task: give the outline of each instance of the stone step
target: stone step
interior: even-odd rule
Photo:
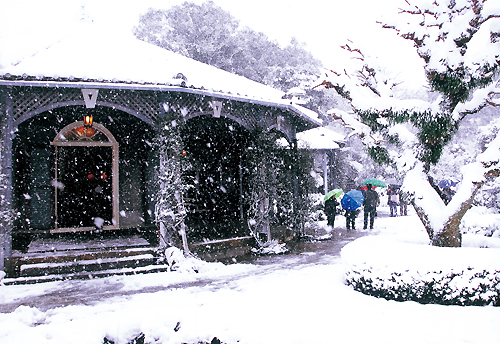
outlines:
[[[169,271],[168,265],[148,265],[148,266],[132,268],[124,268],[105,270],[101,270],[92,272],[84,271],[77,273],[34,276],[11,278],[5,278],[2,282],[6,285],[22,285],[56,281],[73,280],[81,279],[82,280],[88,279],[101,278],[118,275],[126,276],[127,275],[136,275]]]
[[[60,274],[67,274],[85,272],[91,273],[97,271],[104,270],[141,267],[155,264],[157,260],[152,254],[143,254],[141,255],[135,255],[116,258],[105,258],[91,259],[49,263],[45,262],[41,263],[36,263],[22,264],[20,267],[20,277],[27,277]]]
[[[84,272],[89,272],[121,268],[133,268],[143,266],[156,264],[157,260],[157,255],[154,247],[128,247],[130,248],[114,249],[80,250],[73,250],[49,252],[39,252],[18,254],[14,255],[8,259],[9,271],[8,277],[12,278],[23,277],[52,275],[53,274],[64,274]]]

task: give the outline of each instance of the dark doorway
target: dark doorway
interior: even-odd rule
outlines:
[[[153,243],[156,238],[156,228],[153,224],[151,214],[154,214],[153,189],[153,174],[155,162],[150,143],[155,134],[154,129],[148,124],[137,118],[122,111],[108,107],[97,106],[93,109],[87,109],[82,106],[67,106],[48,111],[28,119],[19,125],[13,143],[13,206],[17,213],[12,234],[13,250],[25,251],[32,239],[44,237],[70,237],[95,238],[105,236],[124,236],[128,233],[139,233]],[[112,184],[113,174],[109,172],[102,188],[103,192],[96,195],[84,192],[90,188],[91,181],[80,188],[70,186],[64,190],[57,188],[58,197],[67,197],[70,202],[65,209],[64,200],[58,199],[58,221],[56,230],[55,172],[56,150],[59,163],[68,173],[58,172],[58,181],[66,186],[72,183],[68,180],[71,175],[80,182],[88,177],[88,171],[80,171],[76,167],[89,165],[95,169],[94,176],[100,177],[96,170],[111,171],[111,147],[97,144],[80,146],[55,146],[51,144],[65,126],[81,121],[83,114],[93,114],[94,124],[99,123],[111,133],[119,145],[119,158],[118,181],[116,186]],[[118,201],[118,216],[113,212],[119,221],[111,223],[110,187],[115,191],[117,185],[119,197],[113,197],[112,203]],[[103,230],[96,230],[95,217],[103,220]],[[103,180],[95,180],[94,191]],[[99,157],[103,165],[91,160]],[[75,210],[65,216],[64,212],[69,209]],[[62,161],[67,160],[68,166],[64,167]],[[83,176],[75,176],[79,171]]]
[[[187,182],[192,185],[187,195],[188,208],[190,212],[187,219],[188,233],[189,240],[196,242],[210,240],[231,238],[249,235],[245,219],[246,207],[243,196],[247,188],[244,169],[246,149],[251,136],[247,130],[235,122],[226,118],[214,118],[206,116],[201,116],[187,121],[182,131],[183,138],[187,155],[192,167],[186,175]]]
[[[101,227],[105,225],[111,225],[113,211],[112,202],[112,147],[107,147],[87,146],[83,147],[58,147],[57,161],[58,177],[57,210],[58,228],[85,227]]]

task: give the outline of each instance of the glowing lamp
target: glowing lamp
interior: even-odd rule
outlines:
[[[83,116],[83,121],[85,129],[86,128],[91,128],[93,123],[93,116],[88,114],[87,114]]]

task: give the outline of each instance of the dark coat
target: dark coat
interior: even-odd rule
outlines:
[[[376,210],[377,204],[378,206],[379,198],[378,193],[372,189],[368,190],[366,190],[364,194],[365,198],[363,202],[364,210],[367,211],[372,211]]]
[[[335,196],[330,197],[326,202],[325,200],[325,212],[328,216],[328,214],[335,215],[337,212],[337,207],[339,204]]]

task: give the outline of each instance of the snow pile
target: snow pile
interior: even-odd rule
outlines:
[[[188,257],[180,262],[176,264],[174,268],[176,272],[185,273],[192,273],[209,272],[217,269],[222,267],[224,265],[221,263],[213,263],[204,261],[198,258],[192,257]]]
[[[186,256],[181,250],[175,247],[170,247],[165,250],[164,256],[162,259],[169,267],[169,271],[173,271],[183,273],[201,273],[213,271],[219,268],[224,265],[221,263],[212,263],[204,261],[190,254]]]
[[[276,240],[272,240],[267,242],[261,247],[257,248],[252,248],[252,252],[256,254],[262,255],[271,254],[280,254],[288,252],[288,248],[286,248],[286,244],[284,243],[280,243]]]
[[[416,301],[422,303],[432,303],[450,305],[489,305],[500,306],[500,249],[494,248],[487,249],[474,247],[450,248],[445,248],[400,241],[396,237],[378,236],[361,238],[349,244],[342,249],[341,256],[345,271],[346,283],[362,293],[391,300],[404,301]]]

